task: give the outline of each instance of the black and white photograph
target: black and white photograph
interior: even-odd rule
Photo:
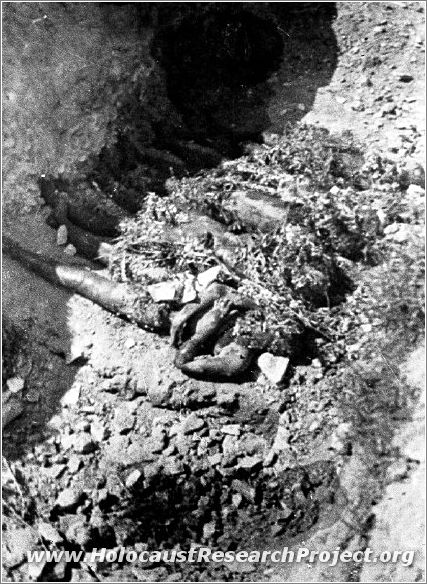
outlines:
[[[425,138],[426,134],[425,1],[248,2],[1,1],[2,73],[2,275],[2,582],[237,583],[311,582],[396,583],[425,582]]]

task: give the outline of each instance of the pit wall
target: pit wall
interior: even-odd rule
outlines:
[[[63,174],[70,178],[84,173],[92,156],[97,155],[103,146],[115,140],[119,124],[118,115],[125,95],[142,92],[153,65],[149,52],[152,30],[150,25],[145,26],[141,8],[137,4],[63,3],[18,3],[6,2],[2,4],[3,20],[3,212],[7,214],[25,213],[40,204],[37,182],[40,173]]]

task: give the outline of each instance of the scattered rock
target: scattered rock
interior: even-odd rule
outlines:
[[[239,460],[237,467],[245,470],[246,471],[253,472],[262,467],[263,461],[259,456],[246,456]]]
[[[389,102],[385,104],[384,105],[380,111],[381,115],[384,116],[395,114],[396,112],[397,105],[393,102]]]
[[[424,197],[425,195],[425,189],[422,187],[415,184],[410,184],[406,192],[407,196],[414,197]]]
[[[163,469],[164,473],[170,476],[177,476],[184,473],[185,471],[183,462],[179,460],[175,457],[168,457],[163,464]],[[145,472],[146,475],[146,469]]]
[[[77,488],[66,488],[61,492],[56,500],[55,505],[64,510],[71,510],[77,507],[82,500],[84,494],[82,490]]]
[[[292,204],[275,196],[264,194],[261,196],[258,192],[244,191],[239,190],[230,193],[230,199],[233,203],[235,212],[243,224],[255,227],[261,231],[265,231],[283,224],[288,218]]]
[[[71,433],[66,433],[68,434],[63,434],[61,437],[61,445],[62,449],[66,451],[73,447],[75,436],[75,435]]]
[[[76,405],[78,402],[80,398],[81,386],[78,384],[74,384],[63,396],[61,399],[61,405],[65,407],[66,406],[70,407]]]
[[[241,574],[250,573],[256,571],[256,567],[253,563],[245,562],[239,562],[236,560],[232,562],[227,562],[223,564],[230,572],[237,574]]]
[[[68,240],[68,231],[66,225],[60,225],[57,231],[56,239],[57,243],[57,245],[62,246],[66,245],[66,244]]]
[[[255,501],[255,489],[246,482],[236,479],[232,481],[231,488],[239,494],[245,499],[253,504]]]
[[[27,571],[27,576],[29,581],[33,582],[33,581],[37,582],[41,576],[47,562],[46,559],[43,559],[39,562],[34,562],[29,563],[26,565]]]
[[[130,408],[128,403],[124,403],[118,407],[115,413],[112,425],[114,431],[121,434],[129,432],[133,428],[135,424],[135,418],[133,410]]]
[[[223,458],[221,453],[217,453],[208,457],[209,463],[212,467],[221,464]]]
[[[414,78],[412,75],[408,74],[403,74],[399,76],[399,81],[406,83],[412,82]]]
[[[309,433],[314,433],[321,427],[321,423],[320,420],[316,420],[318,419],[314,420],[313,420],[308,429]]]
[[[97,582],[98,580],[89,572],[87,570],[81,569],[72,568],[71,573],[71,577],[70,582],[77,582],[82,583],[93,582]]]
[[[4,428],[6,426],[17,418],[23,413],[24,409],[22,402],[21,396],[14,396],[10,394],[5,392],[2,396],[2,423]]]
[[[124,346],[124,347],[127,351],[128,350],[132,349],[135,345],[136,343],[134,339],[133,338],[129,338],[125,341]]]
[[[94,440],[99,443],[102,442],[108,438],[109,434],[108,430],[104,423],[100,420],[93,422],[90,426],[90,433]]]
[[[290,433],[287,429],[280,425],[279,426],[272,447],[273,451],[278,452],[284,451],[289,449],[289,445]]]
[[[182,431],[185,435],[193,433],[198,431],[205,427],[205,421],[201,418],[194,414],[190,414],[184,421],[182,424]]]
[[[264,451],[266,446],[266,442],[263,438],[252,433],[248,433],[243,436],[239,443],[239,448],[241,452],[248,455],[252,455],[257,454],[262,455]]]
[[[405,479],[408,475],[408,467],[407,463],[404,459],[400,459],[395,461],[387,468],[386,475],[388,481],[391,482],[399,481]]]
[[[384,233],[387,239],[393,240],[398,243],[403,243],[409,240],[413,231],[412,227],[414,226],[404,223],[393,223],[384,228]]]
[[[154,427],[151,434],[145,442],[145,447],[149,452],[154,453],[159,453],[163,451],[165,447],[166,443],[166,434],[165,430],[161,427]]]
[[[258,366],[264,375],[273,383],[277,385],[281,383],[286,373],[287,367],[288,369],[289,359],[281,356],[275,356],[270,353],[263,353],[258,359]]]
[[[51,524],[46,522],[43,522],[38,525],[38,531],[41,537],[45,540],[52,543],[57,544],[63,541],[63,537],[59,533]]]
[[[153,382],[148,385],[147,395],[151,402],[155,406],[160,406],[165,404],[169,402],[172,396],[173,388],[174,384],[172,383],[163,382],[160,380],[153,380]]]
[[[84,549],[90,542],[92,537],[92,529],[90,525],[83,519],[76,517],[75,521],[73,521],[67,530],[65,534],[66,539],[70,542],[76,544]]]
[[[216,528],[215,522],[211,521],[203,525],[203,539],[208,540],[215,534]]]
[[[125,374],[116,373],[111,379],[107,379],[102,382],[101,386],[101,390],[113,393],[120,391],[125,390],[129,381],[128,376]]]
[[[75,454],[74,454],[70,456],[67,467],[69,471],[72,475],[77,473],[82,465],[82,461],[80,457]]]
[[[74,441],[73,445],[75,452],[82,454],[88,454],[96,450],[97,446],[91,435],[85,432],[78,434]]]
[[[225,435],[225,436],[222,442],[222,448],[223,454],[229,458],[232,457],[231,460],[233,462],[238,453],[238,446],[239,442],[237,437],[232,435]]]
[[[52,479],[55,479],[59,477],[64,471],[67,465],[63,464],[53,464],[52,466],[48,467],[43,467],[42,471],[44,475]]]
[[[193,277],[188,277],[184,283],[183,293],[181,299],[181,304],[185,304],[193,302],[197,299],[197,292],[194,284],[195,278]]]
[[[232,503],[234,507],[239,508],[243,500],[243,498],[241,494],[240,493],[236,493],[232,495]]]
[[[166,281],[155,284],[153,284],[147,287],[147,290],[154,302],[172,302],[175,298],[177,292],[178,284],[172,281]]]
[[[347,422],[342,422],[344,423],[339,424],[332,435],[329,448],[335,451],[339,454],[349,454],[351,450],[351,443],[349,438],[351,431],[351,424]]]
[[[229,424],[221,427],[221,431],[224,435],[225,434],[238,437],[240,435],[241,429],[239,424]]]
[[[52,568],[53,576],[52,581],[57,582],[59,582],[64,581],[66,573],[68,567],[68,563],[63,559],[61,559],[61,560],[57,562],[53,562]]]
[[[130,466],[156,460],[157,456],[155,452],[153,452],[153,447],[158,453],[158,448],[156,448],[156,442],[151,442],[149,437],[142,436],[134,437],[125,454],[123,452],[121,461],[124,466]]]
[[[130,473],[126,479],[125,484],[128,489],[132,488],[133,487],[137,484],[140,479],[142,475],[141,471],[140,471],[136,469]]]
[[[204,289],[208,287],[212,283],[218,279],[220,274],[221,274],[222,270],[221,266],[214,266],[197,275],[197,283],[200,289]]]
[[[76,255],[77,251],[76,247],[72,244],[68,244],[64,249],[64,253],[69,256],[71,256],[71,257]]]
[[[216,389],[216,402],[218,406],[226,409],[233,407],[237,404],[239,395],[239,390],[234,386],[223,386]]]
[[[277,459],[277,451],[276,453],[274,449],[271,449],[267,454],[265,458],[264,459],[264,467],[269,467],[273,465]]]
[[[277,537],[283,534],[286,530],[286,525],[278,524],[280,523],[276,523],[272,525],[271,529],[271,533],[272,537]]]
[[[21,392],[23,389],[25,385],[25,380],[22,378],[17,376],[15,377],[9,378],[6,383],[8,389],[12,394],[16,394]]]
[[[405,167],[400,173],[398,178],[399,186],[403,189],[407,189],[411,183],[412,184],[425,188],[425,170],[420,163],[413,159],[410,159],[406,162]]]

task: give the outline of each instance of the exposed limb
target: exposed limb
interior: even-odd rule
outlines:
[[[67,235],[68,241],[74,245],[79,253],[89,259],[98,261],[104,265],[109,265],[110,258],[113,248],[112,244],[90,233],[75,225],[69,220],[68,215],[69,204],[66,194],[60,194],[56,205],[53,210],[53,216],[57,225],[65,225],[67,229]]]
[[[225,379],[229,380],[238,378],[248,370],[252,362],[255,355],[254,351],[235,342],[233,342],[223,348],[219,354],[215,356],[205,356],[202,358],[198,358],[190,362],[183,364],[181,368],[182,372],[193,377],[202,378],[211,378],[215,380]]]
[[[113,282],[89,270],[74,266],[60,263],[32,252],[23,248],[7,236],[3,236],[3,251],[13,259],[18,260],[23,265],[52,283],[64,287],[89,299],[113,313],[133,322],[142,328],[155,331],[164,332],[169,331],[169,312],[165,306],[151,303],[148,295],[143,289],[127,284]]]
[[[123,218],[124,210],[117,208],[117,215],[110,213],[104,211],[100,205],[96,205],[93,201],[83,200],[82,198],[69,196],[68,199],[69,203],[67,216],[73,224],[93,234],[103,236],[112,237],[118,235],[118,227],[119,223]],[[58,203],[60,191],[57,187],[54,179],[43,176],[39,178],[39,183],[41,196],[49,206],[55,209]]]
[[[237,294],[232,290],[228,288],[228,294],[219,300],[215,301],[214,306],[204,314],[197,322],[194,333],[189,340],[183,343],[177,354],[175,361],[175,365],[180,368],[191,361],[214,345],[219,334],[223,332],[224,327],[231,326],[233,319],[237,314],[255,308],[254,303],[248,299]]]
[[[214,282],[201,294],[199,303],[192,303],[185,306],[171,318],[171,329],[170,334],[172,346],[178,347],[182,342],[187,328],[189,329],[191,325],[196,319],[213,307],[215,301],[225,297],[230,291],[229,287],[225,286],[225,285]]]

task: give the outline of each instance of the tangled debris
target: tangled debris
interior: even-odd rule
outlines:
[[[280,151],[280,139],[274,145],[259,146],[245,157],[191,177],[169,180],[167,195],[146,194],[141,212],[122,223],[122,235],[107,248],[110,273],[117,285],[141,287],[151,306],[169,306],[171,343],[178,348],[175,364],[191,376],[213,378],[241,376],[257,362],[268,386],[265,395],[255,396],[246,383],[238,393],[233,385],[177,379],[151,379],[118,366],[98,372],[89,367],[101,391],[96,405],[78,394],[65,396],[70,420],[58,437],[66,453],[66,465],[59,454],[52,453],[40,480],[46,484],[47,499],[56,501],[41,512],[45,520],[34,535],[32,510],[19,508],[12,493],[9,512],[29,522],[20,528],[33,539],[62,548],[70,543],[81,550],[105,544],[108,548],[142,541],[144,546],[172,548],[195,541],[220,549],[231,540],[234,546],[250,545],[254,515],[262,518],[261,538],[293,537],[310,528],[338,493],[335,463],[328,459],[301,464],[299,456],[309,456],[314,440],[322,440],[330,425],[336,428],[326,445],[330,455],[348,456],[352,451],[351,424],[339,421],[334,405],[342,393],[348,409],[358,396],[359,377],[350,378],[340,366],[341,361],[376,352],[369,335],[379,324],[395,334],[405,312],[400,288],[383,295],[381,303],[376,295],[384,292],[384,270],[394,270],[396,288],[411,282],[407,327],[419,334],[422,317],[421,252],[408,249],[423,217],[413,186],[404,192],[399,184],[399,168],[380,157],[358,165],[354,175],[345,167],[331,188],[332,171],[326,175],[320,162],[292,174],[284,154],[274,171],[276,196],[266,190],[262,178],[271,173],[266,162],[270,150]],[[243,220],[236,198],[251,202],[261,200],[279,210],[261,231]],[[124,567],[120,577],[162,580],[171,572],[167,567],[154,565],[141,576]],[[370,411],[350,410],[361,432],[377,407],[378,396],[370,389]],[[221,566],[213,577],[226,579],[243,577],[236,566]],[[74,233],[65,208],[56,209],[56,219]],[[191,579],[203,579],[203,568],[182,568]],[[243,310],[232,315],[225,298],[241,301]],[[370,282],[356,286],[362,270],[368,270]],[[60,573],[61,565],[43,566],[44,574]],[[91,567],[79,567],[85,578],[92,577]],[[371,181],[360,189],[360,177],[366,173]],[[105,575],[112,568],[101,563],[95,567]],[[76,403],[85,414],[77,425]],[[66,480],[69,471],[79,479],[70,485]],[[45,522],[55,526],[53,534],[42,529]],[[379,383],[369,374],[366,388]],[[292,139],[283,136],[283,153]],[[65,579],[81,577],[74,571]],[[139,345],[134,348],[141,362]]]
[[[334,339],[338,333],[330,316],[352,288],[352,274],[358,262],[375,265],[383,259],[382,239],[392,221],[401,220],[405,205],[399,181],[403,173],[394,162],[376,154],[366,156],[349,132],[338,138],[316,127],[300,126],[281,137],[275,137],[271,144],[252,147],[248,155],[191,177],[167,181],[168,194],[163,196],[149,193],[141,210],[136,217],[122,222],[122,232],[111,254],[110,271],[116,279],[149,283],[167,280],[172,275],[188,282],[213,266],[220,266],[237,292],[253,299],[259,308],[236,321],[229,339],[254,349],[269,350],[278,355],[294,357],[300,354],[299,340],[310,330],[317,336]],[[264,224],[258,217],[269,219]]]

